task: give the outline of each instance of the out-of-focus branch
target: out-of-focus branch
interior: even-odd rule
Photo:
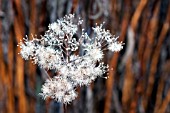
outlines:
[[[135,33],[136,29],[136,28],[138,24],[139,19],[141,16],[142,12],[144,9],[148,1],[149,0],[141,0],[138,6],[137,7],[135,12],[132,18],[131,22],[131,26]]]
[[[102,16],[103,12],[103,8],[102,4],[100,0],[94,0],[98,3],[97,4],[99,11],[94,15],[89,15],[89,18],[92,19],[96,20],[97,19],[101,16]]]
[[[169,22],[170,14],[170,9],[167,14],[167,17],[164,24],[159,37],[158,42],[155,49],[151,62],[151,66],[150,70],[149,75],[148,85],[146,95],[147,93],[147,95],[149,99],[153,90],[154,81],[155,75],[157,68],[158,61],[160,54],[161,47],[165,38],[166,35],[169,29],[169,24],[170,20]]]
[[[18,98],[18,113],[26,113],[27,111],[27,106],[25,93],[24,76],[24,62],[20,56],[18,54],[20,50],[18,49],[20,48],[16,48],[16,54],[15,52],[16,58],[16,65],[15,70],[16,70],[15,87],[15,91],[16,95]],[[24,36],[24,20],[21,8],[21,1],[19,0],[14,0],[14,4],[15,4],[18,15],[15,16],[14,21],[14,31],[17,42],[19,42]]]
[[[157,113],[165,113],[166,111],[166,109],[170,101],[170,89],[169,89],[167,94],[161,105],[161,106]]]
[[[161,77],[160,80],[158,88],[156,97],[156,101],[154,111],[154,113],[157,113],[162,102],[162,94],[165,83],[165,79],[164,81],[165,77]],[[163,76],[165,75],[160,75]],[[166,76],[166,78],[167,78],[167,77]]]
[[[37,15],[37,13],[36,0],[31,0],[30,3],[30,10],[31,8],[30,13],[30,17],[29,21],[30,19],[29,23],[30,21],[29,26],[29,39],[30,39],[34,38],[32,36],[33,33],[34,35],[37,31],[37,18],[38,20]],[[36,80],[35,81],[36,77],[35,79],[36,75],[35,77],[36,73],[36,66],[31,63],[33,62],[29,61],[28,64],[28,71],[27,69],[28,74],[29,84],[27,89],[31,89],[29,91],[31,94],[31,91],[34,91],[36,86],[35,82]],[[32,104],[30,106],[30,112],[35,112],[34,105],[35,107],[35,98],[31,98],[29,99]],[[34,97],[33,95],[32,97]]]
[[[133,96],[134,88],[133,90],[134,82],[134,77],[132,69],[132,61],[131,60],[133,59],[129,58],[127,61],[126,66],[125,74],[123,87],[122,92],[123,96],[122,94],[122,101],[124,112],[127,111],[129,111],[129,108],[130,102]]]
[[[118,94],[116,90],[113,90],[113,102],[115,106],[116,113],[123,113],[121,105],[118,98]]]
[[[113,69],[116,69],[118,58],[119,54],[117,53],[115,53],[113,57],[111,59],[109,66],[110,67],[109,72],[109,79],[107,79],[106,84],[106,98],[105,102],[104,113],[110,113],[111,102],[112,94],[113,87],[115,74],[116,74],[114,70],[113,72]],[[126,15],[124,15],[124,18],[122,22],[121,33],[119,40],[124,41],[126,33],[128,26],[129,18],[129,14],[126,13]]]
[[[128,29],[128,39],[127,43],[128,41],[126,52],[123,58],[121,65],[122,67],[126,62],[126,71],[124,80],[122,100],[124,110],[126,111],[130,110],[128,105],[130,104],[130,100],[131,100],[133,95],[132,95],[134,91],[132,90],[133,88],[134,83],[134,79],[132,71],[132,57],[134,50],[135,40],[135,36],[136,28],[138,24],[138,21],[145,6],[147,2],[147,0],[141,0],[133,16],[132,15],[132,19],[130,25]],[[133,106],[133,110],[135,111],[135,109]],[[132,113],[132,110],[131,111]]]
[[[131,59],[133,54],[135,43],[135,34],[133,33],[135,33],[131,26],[129,26],[127,32],[127,36],[128,34],[127,39],[127,44],[125,45],[127,45],[125,54],[124,55],[122,59],[121,66],[122,66],[127,63],[128,59],[130,58]]]
[[[152,50],[153,52],[153,46],[154,38],[156,35],[156,33],[158,29],[157,27],[158,23],[158,17],[160,6],[160,2],[159,0],[155,6],[155,9],[153,13],[153,15],[151,19],[149,24],[149,28],[147,34],[147,38],[148,38],[147,40],[146,51],[145,50],[143,60],[144,64],[144,68],[147,69],[147,68],[146,64],[147,66],[149,59],[150,61]],[[145,95],[143,99],[143,104],[145,111],[148,104],[152,91],[152,90],[151,86],[152,87],[154,83],[154,78],[150,76],[149,75],[149,79]],[[143,74],[146,74],[146,70],[145,69],[145,73],[144,71]]]

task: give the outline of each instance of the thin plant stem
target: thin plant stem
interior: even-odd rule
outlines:
[[[67,113],[67,105],[65,104],[63,104],[63,113]]]

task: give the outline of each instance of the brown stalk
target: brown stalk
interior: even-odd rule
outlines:
[[[0,37],[0,86],[1,84],[0,89],[0,104],[1,104],[0,108],[1,110],[0,111],[3,113],[8,112],[8,103],[6,103],[8,97],[6,95],[7,91],[6,93],[6,82],[7,84],[6,80],[7,82],[6,77],[6,69],[4,68],[6,68],[4,60],[3,52],[2,43],[2,37]],[[0,19],[0,33],[1,35],[3,31],[2,30],[2,22]],[[1,9],[1,5],[2,1],[0,0],[0,11]]]
[[[158,43],[155,49],[151,62],[151,67],[149,75],[149,79],[148,83],[147,92],[146,92],[149,98],[150,98],[151,93],[152,93],[154,82],[154,76],[156,72],[157,68],[158,61],[160,53],[161,47],[165,38],[166,35],[169,29],[169,21],[170,23],[169,19],[170,15],[169,12],[170,14],[170,9],[167,14],[168,14],[166,20],[164,24],[158,40]]]
[[[37,13],[36,2],[35,0],[31,0],[30,3],[30,10],[31,8],[30,13],[30,23],[29,32],[30,30],[29,35],[29,39],[32,40],[33,38],[32,34],[36,34],[37,30]],[[28,79],[30,80],[29,83],[29,87],[31,91],[35,91],[35,82],[36,70],[36,66],[31,62],[33,61],[29,61],[28,64],[28,70],[25,71],[28,73]],[[28,112],[33,112],[31,113],[35,112],[34,105],[35,107],[35,100],[33,94],[34,95],[33,93],[32,95],[33,97],[31,98],[30,99],[30,103],[31,103],[30,107],[30,111]]]
[[[15,111],[14,107],[15,109],[14,95],[13,80],[14,77],[13,72],[13,70],[14,66],[13,68],[14,61],[13,63],[14,59],[14,55],[13,50],[14,50],[13,39],[13,33],[11,30],[10,37],[8,47],[9,48],[8,53],[8,66],[6,68],[6,72],[7,76],[6,74],[7,84],[8,84],[7,87],[8,99],[8,103],[7,101],[8,105],[8,113],[14,113]]]
[[[115,70],[116,68],[118,59],[119,53],[114,53],[113,57],[112,57],[110,62],[109,65],[110,69],[109,70],[109,79],[107,79],[106,84],[106,96],[104,109],[104,113],[110,113],[111,104],[112,96],[113,85],[114,83],[114,79],[116,72],[112,70]],[[126,32],[128,25],[129,15],[126,13],[122,22],[121,33],[119,40],[122,41],[124,41],[126,33]]]
[[[141,69],[140,67],[139,74],[139,80],[137,82],[137,86],[136,86],[134,98],[131,104],[131,111],[129,112],[136,112],[135,108],[136,110],[136,108],[141,106],[142,108],[141,103],[138,107],[137,104],[138,100],[139,102],[138,98],[139,100],[141,96],[144,92],[144,89],[146,81],[146,74],[145,76],[146,72],[145,74],[146,70],[146,66],[144,66],[145,63],[143,61],[143,55],[145,51],[146,41],[147,43],[146,35],[148,31],[149,23],[150,21],[148,17],[149,13],[149,8],[147,7],[144,11],[142,18],[141,34],[140,34],[139,38],[138,51],[137,49],[138,53],[138,58],[140,65]]]
[[[122,103],[123,107],[122,107],[124,111],[125,112],[129,111],[130,104],[131,98],[132,100],[133,92],[134,92],[133,89],[134,80],[134,76],[132,72],[132,62],[130,58],[129,58],[126,64],[125,76],[124,81],[122,92],[123,92],[122,99]]]
[[[27,111],[27,106],[25,93],[24,78],[24,62],[22,58],[18,54],[20,50],[19,48],[20,47],[16,48],[16,54],[15,52],[16,58],[16,75],[15,82],[16,84],[15,89],[16,93],[15,91],[17,98],[18,96],[18,113],[26,113]],[[24,35],[24,22],[23,17],[22,10],[19,9],[23,9],[21,7],[21,1],[19,0],[15,0],[14,2],[16,6],[18,14],[18,16],[15,16],[14,19],[14,29],[15,35],[17,42],[18,43],[21,39],[22,41],[22,39]]]
[[[72,9],[72,13],[75,13],[77,9],[79,2],[78,0],[73,0],[73,1],[72,5],[73,3]]]
[[[164,100],[163,101],[161,106],[160,107],[160,108],[157,113],[165,113],[166,111],[166,109],[170,101],[170,89],[169,89],[167,94]]]
[[[127,112],[129,108],[129,105],[133,95],[132,95],[134,91],[133,92],[134,79],[132,71],[132,57],[134,49],[134,43],[133,43],[135,39],[135,34],[138,23],[138,21],[144,8],[145,8],[147,1],[148,0],[141,0],[133,16],[132,17],[132,18],[128,32],[128,41],[129,41],[127,45],[127,50],[125,54],[123,60],[125,64],[126,61],[126,68],[124,81],[122,93],[123,94],[122,97],[122,102],[124,111],[126,111]],[[131,105],[130,112],[134,112],[136,111],[136,107],[133,106],[136,106],[137,102],[135,104],[135,101],[131,101],[134,102]],[[137,100],[137,98],[134,99]],[[136,98],[136,95],[135,96]]]
[[[138,94],[134,92],[136,91],[131,91],[132,88],[133,90],[132,86],[133,88],[134,82],[133,73],[130,72],[132,72],[132,68],[129,66],[132,65],[132,59],[131,61],[132,56],[132,52],[131,55],[127,56],[128,61],[126,65],[126,69],[130,69],[128,70],[126,70],[125,78],[124,87],[125,85],[124,89],[127,91],[123,93],[125,95],[123,101],[124,99],[124,103],[126,106],[129,99],[130,99],[132,95],[126,95],[128,94],[132,94],[133,92],[135,93],[134,95],[135,99],[134,97],[131,101],[130,109],[130,113],[135,113],[136,111],[137,106]],[[134,37],[130,37],[135,39],[135,34],[139,19],[141,16],[144,9],[145,8],[148,1],[146,0],[141,0],[135,11],[133,16],[132,17],[131,24],[130,24],[131,26],[133,35],[131,36],[134,36]],[[129,84],[128,86],[125,84]]]
[[[23,60],[18,54],[20,50],[21,49],[17,48],[16,53],[15,53],[17,57],[16,58],[16,78],[15,80],[16,86],[15,90],[19,100],[19,107],[18,105],[19,109],[18,107],[19,112],[17,113],[26,113],[27,110],[25,109],[27,108],[26,105],[27,107],[26,102],[25,92],[24,81],[24,62]],[[18,26],[23,24],[19,24],[18,20],[16,17],[14,22],[15,32],[15,36],[18,37],[17,39],[19,43],[20,38],[21,40],[23,35],[23,33],[20,32],[20,29],[22,32],[21,27],[22,26]]]
[[[139,4],[136,9],[136,12],[135,10],[133,17],[132,15],[131,26],[135,33],[136,29],[136,28],[138,24],[139,19],[141,16],[142,12],[146,6],[146,5],[148,1],[149,0],[141,0]]]
[[[158,61],[159,58],[162,45],[167,33],[168,33],[168,31],[170,26],[169,22],[170,24],[170,6],[167,14],[167,17],[163,25],[163,27],[158,40],[158,43],[154,52],[154,54],[151,62],[151,66],[152,66],[150,71],[150,75],[149,78],[150,76],[149,80],[155,79],[154,78],[154,76],[156,73]],[[150,90],[154,89],[153,88],[153,83],[150,87]],[[155,111],[157,111],[157,108],[155,108]],[[159,104],[159,100],[157,97],[158,102]]]
[[[147,65],[149,60],[150,60],[152,51],[153,51],[153,46],[154,46],[153,44],[155,35],[158,29],[157,24],[158,26],[158,17],[160,5],[160,1],[158,2],[157,3],[155,7],[155,11],[154,9],[153,15],[150,21],[149,26],[148,32],[147,35],[147,44],[145,49],[147,50],[144,52],[143,63],[144,63],[143,65],[145,69],[145,72],[144,70],[143,74],[146,74],[146,68],[147,68],[146,65]],[[148,86],[147,87],[145,95],[143,99],[143,104],[145,111],[146,109],[146,108],[148,104],[152,91],[152,89],[151,91],[154,81],[153,77],[151,77],[149,76]]]
[[[5,93],[7,92],[4,91],[6,87],[5,86],[6,82],[6,78],[5,75],[6,77],[5,66],[3,55],[2,43],[1,36],[0,38],[0,86],[1,84],[0,89],[1,87],[0,92],[0,104],[3,106],[0,106],[2,113],[8,112],[7,111],[7,104],[4,102],[2,101],[6,101],[7,97],[6,99]],[[1,30],[2,26],[1,28],[2,25],[0,20],[0,33],[2,33],[2,28]]]
[[[164,63],[162,67],[163,67],[161,76],[160,77],[160,81],[158,85],[158,88],[156,97],[156,101],[154,109],[154,113],[157,113],[165,111],[167,104],[164,104],[163,106],[163,101],[166,99],[168,98],[165,98],[164,99],[162,98],[163,96],[162,97],[164,90],[164,86],[166,85],[166,81],[168,78],[168,74],[170,73],[169,69],[170,65],[170,60],[169,60],[165,63]],[[159,110],[162,109],[161,111]]]
[[[156,99],[156,103],[154,109],[154,113],[158,113],[157,112],[159,109],[162,102],[162,93],[164,88],[165,82],[164,78],[162,77],[161,76],[160,80],[157,92]],[[163,76],[165,75],[160,75]]]

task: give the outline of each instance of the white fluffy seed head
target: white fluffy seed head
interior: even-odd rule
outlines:
[[[69,14],[53,23],[49,24],[48,28],[49,28],[41,38],[41,39],[34,38],[30,42],[28,39],[24,39],[24,42],[20,42],[19,45],[21,49],[20,53],[22,57],[26,60],[31,59],[34,63],[47,70],[51,70],[52,69],[56,71],[56,76],[52,77],[54,78],[47,79],[41,89],[42,93],[39,94],[45,99],[51,98],[59,102],[65,103],[69,103],[77,97],[77,94],[75,90],[76,86],[88,85],[96,79],[96,78],[101,76],[108,71],[108,66],[101,62],[104,56],[104,50],[110,50],[114,52],[117,52],[123,49],[123,43],[117,41],[118,37],[113,36],[109,31],[102,28],[103,24],[100,25],[93,28],[94,33],[93,38],[90,38],[87,33],[86,34],[82,28],[82,36],[79,38],[75,38],[74,36],[79,28],[78,25],[81,25],[83,21],[80,18],[76,23],[74,14]],[[82,52],[78,52],[79,49]]]
[[[123,43],[122,42],[118,43],[119,42],[114,42],[110,44],[108,48],[110,51],[114,52],[118,52],[123,49]]]
[[[41,97],[42,95],[44,99],[49,98],[51,98],[59,102],[66,103],[68,103],[75,99],[77,96],[77,95],[72,86],[72,84],[65,79],[55,77],[51,79],[47,79],[42,87],[42,93],[40,93]]]
[[[90,49],[88,52],[88,53],[94,61],[101,61],[99,60],[103,59],[103,55],[104,55],[102,51],[101,52],[101,48],[93,47],[95,48]]]

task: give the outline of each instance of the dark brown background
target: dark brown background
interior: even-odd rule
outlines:
[[[91,35],[91,27],[98,23],[105,21],[104,27],[108,29],[117,36],[120,36],[119,40],[125,42],[124,48],[121,52],[112,54],[111,52],[106,53],[105,60],[113,70],[109,70],[109,79],[99,78],[92,84],[88,87],[82,87],[77,89],[79,93],[79,97],[66,107],[68,113],[170,113],[170,31],[170,0],[78,0],[0,0],[0,113],[63,113],[63,105],[59,103],[49,100],[44,101],[38,94],[44,81],[44,72],[38,67],[32,64],[31,61],[24,61],[18,53],[20,49],[17,46],[18,42],[27,34],[31,40],[31,34],[43,35],[44,31],[47,30],[48,24],[57,20],[66,14],[75,13],[76,17],[82,17],[85,23],[81,26]]]

